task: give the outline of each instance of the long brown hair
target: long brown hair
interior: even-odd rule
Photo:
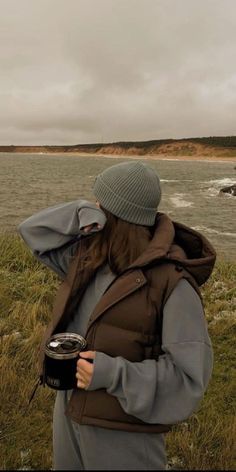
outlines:
[[[118,275],[126,269],[130,264],[134,262],[137,258],[146,248],[152,236],[151,228],[150,227],[133,224],[125,221],[119,218],[100,206],[101,210],[105,213],[107,220],[104,228],[100,231],[82,239],[77,256],[79,258],[78,263],[77,271],[73,288],[73,294],[79,294],[79,292],[84,290],[90,279],[101,266],[107,262],[112,272]]]

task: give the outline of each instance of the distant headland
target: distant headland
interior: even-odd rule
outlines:
[[[193,158],[200,159],[217,159],[221,158],[234,161],[236,160],[236,136],[227,136],[221,137],[214,136],[210,137],[189,138],[175,139],[166,139],[143,141],[134,141],[107,143],[77,144],[75,145],[46,145],[20,146],[16,145],[0,146],[0,152],[8,153],[36,153],[49,154],[88,155],[119,157],[125,156],[130,157],[139,157],[143,156],[160,159],[163,158],[181,158],[189,159]]]

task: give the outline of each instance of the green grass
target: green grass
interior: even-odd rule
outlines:
[[[28,409],[27,402],[36,377],[37,350],[45,325],[49,319],[54,296],[58,283],[58,277],[34,258],[17,234],[7,235],[1,234],[0,239],[0,345],[1,349],[0,364],[0,466],[2,470],[29,468],[37,470],[47,470],[52,468],[52,415],[55,392],[47,388],[40,388]],[[166,437],[169,462],[176,468],[186,470],[234,470],[236,465],[233,446],[236,435],[234,394],[236,389],[235,356],[236,263],[218,261],[210,280],[203,288],[206,315],[214,350],[214,368],[213,375],[206,393],[198,411],[187,421],[175,427]]]

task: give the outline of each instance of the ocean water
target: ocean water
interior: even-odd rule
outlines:
[[[92,188],[96,175],[111,165],[126,161],[126,158],[113,158],[93,156],[86,157],[55,155],[7,154],[1,153],[0,158],[0,231],[15,231],[19,223],[41,209],[61,203],[83,198],[94,201]],[[211,242],[217,251],[219,257],[223,257],[229,260],[236,259],[236,197],[227,194],[219,195],[220,188],[236,183],[236,176],[235,163],[228,162],[161,160],[141,158],[157,170],[162,183],[162,199],[159,210],[168,214],[173,220],[178,221],[202,232]]]

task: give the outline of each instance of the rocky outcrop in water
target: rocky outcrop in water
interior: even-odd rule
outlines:
[[[220,190],[220,194],[225,193],[229,194],[233,196],[236,196],[236,184],[235,184],[228,186],[224,187],[221,189]]]

